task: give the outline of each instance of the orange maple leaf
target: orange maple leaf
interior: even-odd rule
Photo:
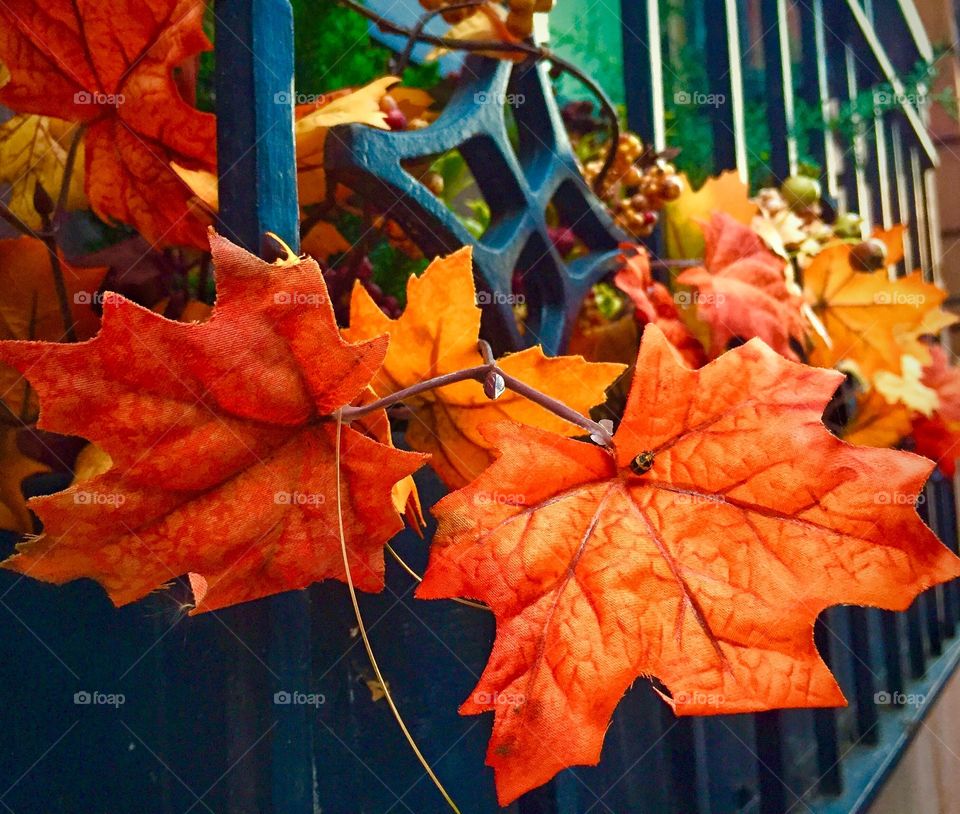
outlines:
[[[11,78],[0,90],[0,102],[17,111],[51,116],[85,125],[86,193],[97,215],[133,225],[150,243],[207,246],[203,224],[187,212],[188,192],[170,169],[171,160],[190,168],[213,168],[215,150],[215,117],[197,110],[181,98],[172,74],[174,67],[211,45],[201,29],[205,5],[191,0],[47,0],[11,0],[0,5],[0,60],[6,64]]]
[[[716,356],[724,351],[731,339],[760,338],[778,352],[790,359],[798,360],[797,353],[791,348],[790,339],[803,342],[806,332],[806,322],[802,313],[803,300],[799,293],[790,290],[785,274],[785,261],[770,251],[756,232],[723,213],[715,213],[704,227],[706,245],[705,268],[689,269],[678,276],[676,282],[696,288],[697,314],[710,326],[713,343],[712,352]]]
[[[66,330],[59,307],[48,249],[41,241],[30,237],[0,240],[0,287],[4,291],[0,303],[0,339],[36,339],[64,341]],[[99,319],[93,309],[99,288],[107,271],[106,267],[80,267],[69,264],[61,256],[61,264],[74,332],[78,339],[87,339],[98,331]],[[35,411],[34,398],[27,396],[22,378],[15,371],[0,362],[0,399],[12,413],[28,420]]]
[[[96,441],[113,462],[111,470],[57,494],[35,499],[29,503],[44,523],[44,534],[3,563],[6,568],[59,584],[82,576],[99,580],[117,605],[134,601],[181,574],[195,571],[206,591],[197,596],[197,610],[209,610],[344,575],[336,518],[335,427],[330,415],[362,394],[386,354],[387,336],[352,345],[341,339],[320,270],[315,261],[294,258],[269,265],[215,234],[210,239],[218,282],[217,304],[209,321],[191,324],[170,321],[115,294],[105,299],[102,330],[92,341],[71,345],[37,342],[0,342],[0,358],[21,370],[41,395],[40,427]],[[375,592],[383,587],[383,545],[402,525],[391,499],[392,487],[423,464],[423,455],[395,450],[349,427],[343,428],[344,523],[354,579],[359,588]]]
[[[710,178],[698,189],[694,189],[684,174],[683,192],[678,199],[667,204],[664,210],[664,234],[667,256],[676,259],[691,259],[703,256],[705,247],[701,223],[717,212],[723,212],[741,224],[749,225],[758,212],[758,205],[750,199],[749,189],[736,170],[731,170]]]
[[[684,322],[677,307],[673,296],[663,284],[654,281],[648,253],[643,247],[623,243],[620,258],[621,267],[614,279],[616,286],[628,296],[634,305],[636,318],[644,325],[655,324],[662,330],[669,340],[680,352],[686,362],[693,367],[701,367],[707,360],[703,347]]]
[[[499,800],[505,805],[569,765],[597,763],[613,709],[637,676],[657,676],[672,695],[666,699],[678,714],[710,714],[843,704],[843,694],[814,647],[813,622],[823,609],[843,602],[903,610],[922,589],[960,575],[960,561],[924,526],[909,499],[922,488],[932,464],[910,453],[850,446],[830,434],[820,416],[843,376],[790,362],[755,340],[696,371],[687,368],[659,329],[650,325],[643,338],[628,404],[615,438],[616,451],[503,422],[486,430],[501,456],[478,480],[437,503],[438,530],[420,598],[469,597],[487,602],[497,619],[497,636],[483,676],[461,714],[496,711],[486,762],[495,769]]]
[[[911,431],[911,411],[900,402],[891,403],[875,388],[857,397],[854,416],[843,429],[842,436],[847,442],[855,445],[888,448],[896,447]]]
[[[804,293],[808,303],[826,330],[830,340],[829,345],[822,336],[815,336],[809,360],[813,364],[831,368],[844,359],[856,362],[863,374],[870,377],[880,370],[900,372],[904,341],[913,332],[930,330],[925,324],[937,314],[948,293],[935,285],[924,282],[920,270],[892,282],[884,272],[863,272],[855,270],[850,260],[852,248],[849,244],[836,243],[827,246],[816,255],[804,273]]]
[[[481,320],[473,278],[471,252],[468,248],[432,262],[421,276],[408,279],[406,308],[398,320],[387,317],[359,283],[354,288],[351,301],[351,324],[343,336],[356,341],[389,332],[391,339],[386,358],[372,385],[381,398],[429,378],[483,364],[477,346]],[[572,435],[582,434],[583,430],[510,390],[492,402],[479,382],[464,381],[407,400],[413,413],[405,438],[412,448],[433,454],[431,464],[449,487],[456,488],[475,478],[492,460],[490,445],[479,429],[483,423],[506,419]],[[590,363],[579,357],[546,357],[539,345],[501,358],[499,365],[505,372],[582,413],[604,400],[604,392],[623,371],[625,366],[609,363]]]

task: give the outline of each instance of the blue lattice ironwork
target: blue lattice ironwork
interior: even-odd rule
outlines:
[[[539,343],[551,354],[562,352],[582,301],[591,286],[613,269],[618,243],[628,238],[613,223],[605,209],[584,182],[553,97],[545,64],[528,61],[517,65],[479,57],[466,60],[464,79],[438,119],[423,131],[387,132],[357,125],[343,126],[326,143],[327,172],[364,196],[401,225],[427,256],[446,254],[464,245],[472,245],[478,290],[486,292],[483,323],[485,336],[499,352]],[[406,163],[455,150],[461,151],[491,211],[491,225],[479,239],[472,235],[449,208],[403,167]],[[552,202],[563,224],[570,227],[589,252],[567,263],[555,249],[548,235],[546,210]],[[513,275],[522,272],[528,309],[525,334],[518,329],[510,303]],[[517,149],[511,142],[505,105],[510,100],[518,136]]]

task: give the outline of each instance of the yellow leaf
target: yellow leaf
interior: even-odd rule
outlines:
[[[897,375],[887,370],[876,372],[873,381],[875,388],[889,404],[899,403],[928,417],[939,407],[939,397],[936,391],[922,384],[923,364],[915,356],[903,355],[901,362],[902,375]]]
[[[303,239],[301,246],[302,252],[311,256],[324,264],[332,254],[346,252],[351,248],[351,244],[347,241],[333,224],[325,221],[318,221]]]
[[[855,445],[888,448],[894,447],[911,432],[911,417],[909,409],[899,403],[890,404],[878,391],[874,390],[858,396],[856,413],[843,432],[843,439]]]
[[[395,77],[382,77],[355,91],[341,96],[300,118],[295,125],[296,149],[301,206],[323,201],[326,196],[326,183],[324,165],[324,144],[329,128],[339,124],[360,123],[387,130],[386,114],[380,108],[380,101],[387,91],[400,80]]]
[[[11,186],[9,208],[32,228],[41,229],[42,222],[33,205],[34,190],[38,181],[52,198],[56,199],[59,193],[68,152],[77,125],[45,116],[21,114],[16,115],[0,126],[0,182]],[[87,206],[84,191],[84,160],[82,143],[76,155],[66,205],[70,210]]]
[[[868,273],[855,270],[851,264],[851,248],[850,244],[836,243],[824,248],[813,260],[804,275],[804,293],[808,303],[825,328],[831,340],[828,344],[822,337],[816,336],[810,356],[810,364],[832,368],[844,359],[853,359],[868,378],[881,369],[899,374],[902,351],[896,332],[921,330],[932,311],[936,311],[946,298],[946,292],[934,285],[925,283],[919,271],[891,282],[884,273]]]
[[[390,333],[390,342],[386,358],[372,385],[380,397],[396,392],[422,380],[482,364],[477,347],[481,313],[476,304],[470,249],[463,249],[447,257],[435,260],[420,277],[410,277],[407,289],[407,307],[399,319],[391,319],[382,312],[362,286],[356,285],[352,294],[350,328],[343,332],[350,342]],[[487,399],[479,382],[465,381],[423,394],[406,402],[414,414],[407,428],[407,442],[415,449],[433,454],[432,464],[449,487],[458,487],[474,479],[492,460],[490,445],[479,430],[483,424],[506,419],[567,435],[583,434],[583,430],[507,390],[496,402]],[[578,356],[547,358],[538,346],[505,357],[499,362],[504,371],[582,413],[603,400],[605,390],[625,368],[620,364],[590,363]]]
[[[499,5],[485,2],[472,14],[449,28],[444,37],[451,39],[473,41],[499,41],[515,43],[520,41],[509,31],[506,25],[507,10]],[[496,59],[520,61],[526,58],[524,53],[510,51],[478,52]],[[437,47],[427,54],[427,60],[434,60],[449,52],[446,48]]]
[[[932,360],[928,344],[921,339],[925,336],[939,336],[941,331],[958,322],[957,315],[938,308],[926,313],[921,321],[920,325],[909,328],[905,326],[898,326],[895,330],[895,335],[898,343],[904,354],[908,354],[915,357],[925,366],[931,364]]]
[[[23,533],[33,532],[33,521],[22,494],[21,487],[22,481],[29,476],[43,472],[49,471],[48,467],[24,455],[19,449],[17,443],[18,432],[16,427],[0,425],[0,529]]]
[[[73,483],[79,483],[90,480],[98,475],[106,473],[112,467],[113,462],[109,454],[98,445],[94,443],[90,443],[78,453],[73,469],[74,473]]]
[[[192,170],[179,165],[175,162],[171,162],[170,167],[198,199],[204,203],[214,214],[219,210],[218,181],[216,174],[206,170]]]
[[[708,180],[699,190],[694,190],[684,175],[683,194],[664,208],[664,231],[668,257],[676,259],[689,259],[704,257],[705,243],[700,223],[708,221],[714,212],[724,212],[743,225],[750,225],[759,208],[749,197],[749,190],[736,171],[728,171]]]
[[[367,679],[365,682],[371,693],[371,701],[376,702],[386,697],[387,691],[389,691],[389,682],[385,682],[386,688],[378,679]]]

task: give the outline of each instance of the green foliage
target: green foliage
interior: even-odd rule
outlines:
[[[337,4],[334,0],[293,0],[295,35],[295,50],[296,88],[299,93],[320,94],[347,87],[363,85],[387,73],[390,50],[370,38],[368,21],[355,12]],[[415,87],[431,87],[439,81],[439,67],[435,62],[424,66],[412,66],[403,74],[404,85]]]

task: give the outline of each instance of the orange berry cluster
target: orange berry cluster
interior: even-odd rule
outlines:
[[[645,148],[641,140],[635,134],[625,133],[620,136],[614,161],[600,192],[601,197],[611,210],[618,225],[635,237],[648,237],[658,221],[658,213],[669,202],[677,199],[683,191],[683,184],[673,165]],[[592,184],[602,168],[603,160],[595,160],[588,163],[584,169],[584,174],[587,181]]]

